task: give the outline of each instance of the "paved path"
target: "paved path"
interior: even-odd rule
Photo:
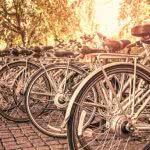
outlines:
[[[30,123],[23,123],[19,124],[12,122],[6,120],[2,118],[0,118],[0,150],[68,150],[68,146],[67,141],[65,138],[58,138],[50,137],[41,133]]]

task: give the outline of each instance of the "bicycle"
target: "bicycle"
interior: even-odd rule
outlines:
[[[0,70],[0,83],[1,81],[0,90],[1,101],[0,110],[0,114],[5,118],[12,121],[17,122],[25,122],[29,121],[29,119],[26,114],[26,111],[24,105],[24,90],[26,83],[29,78],[34,72],[40,68],[40,66],[37,60],[33,60],[33,55],[37,54],[32,52],[38,49],[38,50],[42,50],[49,49],[49,46],[45,46],[47,47],[32,48],[32,50],[28,50],[24,48],[17,49],[17,48],[6,50],[5,51],[0,53],[0,55],[2,58],[5,65],[2,66]]]
[[[82,60],[83,58],[81,57],[89,55],[101,53],[104,49],[83,47],[80,54],[75,54],[71,52],[65,51],[61,51],[55,52],[55,56],[60,58],[61,59],[64,57],[65,62],[66,60],[68,61],[64,63],[62,59],[63,64],[57,63],[55,63],[48,66],[42,68],[33,75],[28,83],[26,90],[26,107],[28,115],[32,122],[35,127],[40,131],[45,134],[52,136],[62,137],[66,136],[66,130],[61,127],[62,121],[63,123],[65,111],[68,105],[69,100],[74,91],[82,80],[84,78],[89,74],[89,72],[93,70],[93,68],[97,67],[98,62],[101,60],[96,60],[97,62],[94,62],[90,61],[85,63],[83,60],[82,64],[78,59]],[[43,80],[43,77],[47,78],[48,84],[47,82]],[[122,49],[125,48],[128,43],[126,45],[126,42],[122,48]],[[117,45],[121,45],[120,43],[116,41]],[[61,115],[56,115],[56,112]],[[42,90],[40,85],[40,84],[42,85]],[[53,92],[50,91],[52,90]]]
[[[140,25],[142,26],[137,26],[132,29],[132,35],[141,37],[141,43],[143,46],[145,51],[138,55],[133,56],[133,62],[119,62],[106,65],[99,68],[94,71],[84,79],[75,91],[68,105],[65,118],[68,125],[68,130],[67,132],[69,144],[71,150],[86,149],[86,150],[99,149],[104,150],[113,149],[117,150],[122,149],[128,150],[132,149],[133,150],[143,146],[149,141],[149,133],[150,129],[149,124],[150,124],[149,119],[150,117],[149,112],[150,96],[149,98],[150,90],[150,79],[149,62],[150,58],[149,56],[150,52],[147,44],[150,44],[150,38],[144,38],[150,35],[150,25]],[[118,88],[110,81],[114,76],[118,78],[119,84]],[[95,104],[95,96],[91,94],[94,87],[97,91],[96,96],[97,100]],[[92,117],[91,121],[86,124],[86,120]],[[121,56],[113,55],[111,57],[120,58]],[[121,57],[132,58],[131,56],[125,55]],[[144,65],[140,65],[137,61],[138,59]],[[108,57],[109,53],[101,56],[104,57]],[[94,115],[92,110],[97,109]],[[131,47],[134,45],[130,45]]]

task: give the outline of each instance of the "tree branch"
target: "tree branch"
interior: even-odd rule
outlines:
[[[20,33],[19,32],[4,22],[2,24],[3,27],[8,29],[16,33]]]

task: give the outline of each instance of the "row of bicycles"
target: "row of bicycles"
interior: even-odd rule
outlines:
[[[80,48],[80,52],[60,51],[61,47],[59,46],[59,51],[53,51],[53,47],[38,47],[27,50],[10,50],[9,55],[3,54],[0,72],[0,114],[5,118],[12,121],[21,123],[31,121],[36,128],[43,133],[50,136],[61,137],[68,137],[69,146],[71,150],[77,150],[81,149],[88,150],[135,150],[149,150],[150,148],[150,89],[150,71],[149,67],[150,61],[150,24],[134,26],[131,31],[132,35],[139,37],[139,41],[132,43],[128,40],[122,40],[118,41],[109,39],[98,32],[97,35],[103,42],[103,48],[101,49],[82,46],[78,43],[75,45]],[[132,48],[140,48],[140,54],[130,54]],[[88,41],[94,38],[84,36],[83,38]],[[126,48],[127,53],[119,53]],[[32,56],[42,55],[41,58]]]

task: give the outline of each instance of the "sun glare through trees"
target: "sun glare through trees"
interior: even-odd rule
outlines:
[[[2,46],[3,42],[8,47],[15,45],[19,45],[28,46],[39,44],[48,44],[52,41],[59,38],[65,40],[71,39],[75,39],[79,38],[83,34],[91,34],[98,31],[110,37],[118,38],[122,37],[126,38],[126,37],[130,36],[130,29],[135,25],[140,24],[149,23],[150,9],[150,0],[47,0],[9,0],[0,0],[0,38],[1,48],[6,46]]]
[[[117,35],[120,29],[118,17],[119,17],[119,11],[121,0],[108,0],[110,1],[106,0],[107,1],[103,0],[96,0],[95,3],[95,15],[96,23],[97,23],[99,27],[98,26],[98,30],[104,34],[105,34],[112,37],[112,36]]]

